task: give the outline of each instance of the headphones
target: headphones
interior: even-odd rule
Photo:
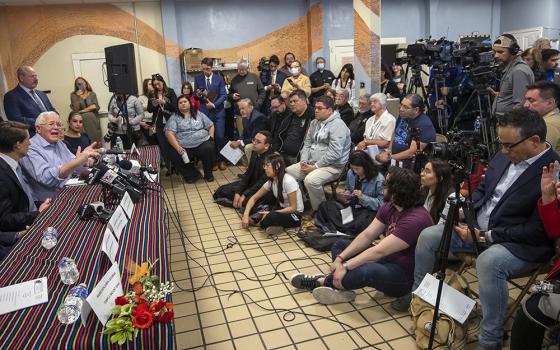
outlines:
[[[494,41],[494,45],[498,45],[508,49],[511,54],[513,55],[517,55],[521,49],[516,39],[513,35],[509,34],[502,34]]]

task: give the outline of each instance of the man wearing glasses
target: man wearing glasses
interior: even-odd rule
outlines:
[[[94,149],[96,142],[82,150],[79,147],[75,155],[70,152],[62,140],[60,140],[60,135],[63,131],[59,115],[54,112],[42,112],[35,121],[36,133],[30,140],[31,144],[27,156],[19,161],[27,175],[34,202],[42,202],[47,198],[52,197],[56,190],[62,188],[71,175],[75,173],[88,163],[88,158],[100,156]]]
[[[243,98],[238,103],[239,110],[242,118],[243,126],[243,131],[240,140],[231,141],[229,145],[233,148],[242,148],[244,151],[248,161],[251,161],[253,146],[252,142],[257,132],[269,129],[269,122],[265,115],[258,111],[254,106],[252,102],[249,98]]]
[[[540,184],[542,168],[560,158],[546,141],[546,124],[538,113],[521,108],[506,113],[498,119],[497,127],[498,141],[502,148],[489,163],[485,176],[472,196],[476,217],[475,239],[481,244],[482,252],[477,259],[477,271],[480,299],[483,310],[479,343],[480,349],[500,349],[504,331],[504,320],[507,308],[509,292],[507,282],[510,278],[528,273],[544,262],[548,262],[553,253],[552,243],[546,234],[537,210],[537,201],[541,195]],[[426,274],[431,273],[435,260],[435,254],[442,238],[443,224],[426,228],[420,235],[415,254],[415,279],[412,291],[416,289]],[[459,224],[451,238],[451,251],[474,251],[474,244],[465,224]]]

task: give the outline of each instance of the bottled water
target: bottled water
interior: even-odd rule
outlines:
[[[82,307],[85,299],[87,298],[88,294],[86,284],[82,283],[77,286],[72,288],[61,306],[58,311],[58,317],[59,321],[63,324],[71,324],[75,322],[80,316]]]
[[[474,129],[475,131],[479,131],[481,127],[481,120],[480,116],[478,116],[475,121],[474,124]]]
[[[120,136],[117,136],[116,140],[116,144],[115,145],[118,151],[120,152],[124,152],[124,147],[123,142]]]
[[[55,228],[53,227],[48,227],[43,234],[42,237],[41,243],[44,248],[48,250],[54,247],[57,243],[57,232]]]
[[[79,276],[79,272],[75,262],[72,258],[65,257],[60,260],[58,265],[59,269],[59,272],[62,282],[67,285],[73,284],[77,281]]]

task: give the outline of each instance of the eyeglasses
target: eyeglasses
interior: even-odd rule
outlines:
[[[510,150],[517,146],[528,139],[532,137],[534,135],[530,135],[526,137],[517,142],[512,144],[510,143],[504,143],[500,142],[499,138],[496,139],[497,143],[503,148]]]
[[[62,126],[63,125],[59,122],[52,122],[48,123],[39,124],[42,125],[47,126],[49,128],[55,128],[53,127],[61,128]]]

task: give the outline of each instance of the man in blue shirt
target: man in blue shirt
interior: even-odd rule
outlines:
[[[390,151],[384,152],[376,156],[376,160],[383,163],[389,163],[392,159],[402,163],[404,167],[410,166],[412,159],[418,150],[423,150],[429,142],[435,142],[436,134],[435,129],[429,117],[423,112],[424,108],[422,97],[416,94],[409,94],[401,101],[400,114],[396,121],[396,125]],[[416,132],[420,141],[419,147],[414,138]]]
[[[34,202],[42,202],[47,198],[52,197],[55,192],[65,184],[72,174],[87,164],[88,158],[100,155],[94,150],[95,142],[83,150],[79,147],[75,155],[70,152],[64,143],[60,139],[60,135],[63,131],[59,115],[54,112],[42,112],[35,121],[36,133],[30,140],[31,144],[27,156],[20,160],[28,179]]]

